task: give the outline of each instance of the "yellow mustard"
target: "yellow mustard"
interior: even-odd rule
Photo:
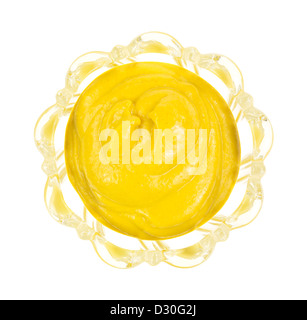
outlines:
[[[67,126],[65,142],[65,156],[68,176],[72,184],[93,216],[104,225],[123,234],[147,240],[158,240],[176,237],[189,232],[200,226],[213,217],[226,202],[235,184],[239,170],[241,149],[236,124],[228,105],[217,91],[199,76],[181,67],[165,63],[151,62],[140,62],[120,66],[103,73],[84,90],[74,107]],[[206,152],[205,157],[198,159],[206,164],[188,162],[188,155],[191,151],[185,144],[182,150],[176,143],[181,135],[185,142],[193,130],[196,150],[200,150],[201,140],[200,132],[205,132]],[[166,139],[163,132],[168,130],[174,133],[171,150],[166,148]],[[157,146],[162,141],[162,154],[157,154]],[[146,130],[150,135],[142,135],[139,129]],[[103,155],[117,161],[104,161]],[[132,161],[133,154],[139,161]],[[114,142],[119,142],[117,151]],[[119,134],[114,140],[114,132]],[[193,170],[201,167],[206,170]],[[179,157],[179,153],[187,158]]]

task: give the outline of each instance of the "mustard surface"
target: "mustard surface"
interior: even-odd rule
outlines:
[[[240,162],[240,144],[236,124],[228,105],[218,92],[202,78],[183,68],[169,64],[153,62],[141,62],[128,64],[114,68],[104,73],[96,79],[83,91],[72,112],[67,126],[65,142],[65,155],[68,177],[87,208],[96,219],[109,228],[124,234],[146,240],[160,240],[180,236],[200,226],[213,217],[226,202],[235,184],[238,174]],[[144,128],[151,132],[155,129],[201,129],[208,129],[207,171],[201,175],[190,175],[191,164],[102,164],[99,157],[103,143],[99,138],[102,129],[110,128],[120,130],[120,122],[130,120],[133,128]]]

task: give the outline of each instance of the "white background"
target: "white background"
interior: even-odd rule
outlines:
[[[85,0],[19,1],[1,1],[0,12],[1,46],[0,51],[0,97],[1,167],[0,298],[5,299],[307,299],[307,222],[306,123],[307,115],[306,92],[307,88],[306,1],[293,0],[221,1],[191,0],[187,1]],[[148,31],[163,31],[176,37],[185,47],[195,46],[203,53],[219,53],[228,56],[238,64],[244,74],[246,91],[254,96],[256,106],[265,112],[272,122],[275,133],[275,145],[266,163],[267,174],[263,180],[265,195],[264,207],[259,217],[248,227],[232,232],[228,241],[219,244],[210,259],[199,267],[186,270],[177,269],[164,264],[154,267],[143,265],[131,270],[116,270],[101,262],[89,243],[79,240],[74,231],[59,225],[49,216],[43,202],[44,175],[40,168],[43,159],[34,146],[33,131],[36,120],[44,110],[55,102],[55,93],[64,86],[64,76],[71,62],[81,54],[95,50],[110,51],[115,44],[128,44],[135,36]]]

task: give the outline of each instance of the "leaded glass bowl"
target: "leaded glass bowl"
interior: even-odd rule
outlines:
[[[126,46],[118,45],[110,52],[91,52],[83,55],[73,62],[67,73],[65,88],[57,92],[56,103],[44,112],[38,120],[35,130],[35,143],[44,158],[42,168],[47,176],[45,191],[45,201],[48,211],[55,220],[66,227],[74,228],[80,238],[91,242],[100,258],[109,265],[119,268],[132,268],[145,262],[153,266],[163,262],[176,267],[194,267],[207,260],[218,242],[226,241],[231,231],[249,224],[256,218],[261,209],[263,201],[263,192],[261,180],[265,172],[264,161],[272,146],[273,140],[273,131],[269,120],[259,109],[255,108],[252,97],[245,92],[242,75],[236,64],[226,57],[218,54],[202,54],[194,47],[185,48],[176,39],[164,33],[150,32],[139,36]],[[86,208],[73,188],[67,176],[64,152],[64,139],[66,125],[75,103],[82,92],[93,80],[106,71],[120,65],[142,61],[166,62],[177,65],[192,71],[207,81],[222,95],[232,112],[237,124],[240,139],[242,155],[238,179],[230,197],[219,213],[199,228],[185,235],[172,239],[157,241],[142,240],[121,234],[106,227],[96,220]]]

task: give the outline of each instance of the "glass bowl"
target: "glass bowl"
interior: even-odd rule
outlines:
[[[230,231],[248,224],[256,218],[263,204],[263,192],[261,180],[265,172],[264,160],[272,147],[273,133],[271,125],[267,117],[254,106],[252,97],[244,91],[242,74],[236,65],[225,56],[214,54],[202,54],[194,47],[184,48],[176,39],[164,33],[150,32],[137,37],[127,46],[115,46],[111,52],[91,52],[83,55],[73,62],[67,73],[65,88],[57,92],[56,103],[42,114],[37,123],[35,130],[35,143],[44,158],[42,168],[48,177],[45,189],[45,201],[48,211],[54,219],[63,225],[75,229],[80,238],[91,242],[100,258],[110,265],[119,268],[132,268],[144,262],[154,266],[162,262],[178,267],[194,267],[208,259],[218,242],[227,240]],[[219,91],[231,109],[238,127],[242,151],[240,171],[234,190],[227,202],[217,215],[199,228],[185,235],[173,239],[160,241],[147,241],[134,238],[113,231],[98,222],[87,210],[67,178],[64,155],[64,141],[66,124],[75,103],[83,90],[98,76],[107,70],[120,65],[140,61],[154,61],[171,63],[186,68],[202,77]]]

